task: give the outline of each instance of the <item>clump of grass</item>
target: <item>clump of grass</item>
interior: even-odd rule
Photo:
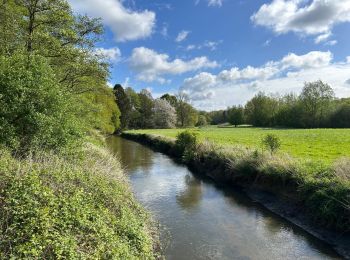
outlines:
[[[15,158],[4,149],[0,150],[0,259],[6,259],[136,259],[154,259],[152,233],[149,216],[134,199],[122,171],[118,160],[112,156],[104,149],[90,144],[85,147],[83,151],[75,156],[63,158],[56,155],[37,152],[32,156],[22,159]]]
[[[350,182],[350,158],[348,158],[344,157],[335,162],[334,167],[333,166],[335,176],[337,176],[340,180],[348,182]]]

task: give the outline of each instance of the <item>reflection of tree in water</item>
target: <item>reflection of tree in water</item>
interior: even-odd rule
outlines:
[[[186,209],[189,209],[194,207],[197,206],[200,201],[202,197],[202,184],[200,180],[188,174],[188,175],[185,176],[185,182],[186,186],[184,191],[179,195],[177,195],[176,200],[177,198],[177,202],[182,208]]]
[[[143,171],[148,172],[151,167],[152,167],[153,163],[153,152],[149,149],[143,146],[131,141],[126,140],[122,138],[112,136],[107,141],[108,146],[120,159],[123,167],[127,168],[130,172],[135,170],[141,167]]]

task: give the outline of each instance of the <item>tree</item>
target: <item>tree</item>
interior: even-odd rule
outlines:
[[[176,96],[167,94],[163,94],[165,95],[161,96],[161,99],[163,99],[167,100],[170,104],[171,105],[174,107],[178,106],[177,105],[177,100]]]
[[[180,127],[188,127],[193,126],[197,123],[198,119],[198,114],[196,110],[188,103],[189,99],[188,95],[182,92],[180,92],[176,95],[177,101],[177,105],[176,110],[178,119],[178,123]]]
[[[33,149],[46,149],[59,150],[72,144],[81,136],[82,123],[76,115],[77,109],[75,104],[79,104],[76,99],[62,90],[56,80],[54,73],[44,58],[36,55],[32,55],[32,62],[28,64],[27,56],[19,54],[8,57],[0,57],[0,143],[20,153],[25,153]]]
[[[228,110],[228,118],[230,123],[236,127],[244,123],[244,108],[241,106],[234,106]]]
[[[125,129],[128,127],[130,118],[129,115],[132,108],[131,105],[130,101],[123,88],[120,84],[116,84],[113,89],[116,100],[116,102],[120,110],[121,114],[120,119],[121,129]]]
[[[278,110],[278,101],[272,97],[267,96],[263,93],[261,92],[256,95],[246,104],[245,108],[245,112],[247,119],[248,123],[249,123],[255,126],[265,127],[268,126],[272,126],[274,122],[273,121],[274,117]]]
[[[139,111],[141,106],[141,103],[139,95],[130,87],[129,87],[127,88],[126,88],[125,92],[128,97],[130,101],[131,106],[131,110],[129,113],[129,122],[128,127],[131,128],[140,128],[140,121],[141,115]]]
[[[196,125],[197,126],[199,127],[208,125],[207,118],[205,115],[202,114],[198,116],[198,121]]]
[[[156,99],[154,102],[154,106],[153,110],[154,116],[153,114],[154,127],[159,128],[174,128],[176,124],[176,118],[177,120],[175,108],[166,100],[164,99]]]
[[[139,111],[140,115],[139,123],[140,128],[152,128],[153,124],[153,120],[152,119],[154,111],[153,110],[154,105],[153,100],[153,98],[151,94],[148,90],[144,89],[137,95],[139,95],[140,103],[140,107]]]
[[[322,122],[330,111],[330,107],[331,103],[334,99],[334,92],[332,88],[328,85],[319,80],[314,82],[306,83],[304,87],[300,96],[300,99],[302,103],[303,113],[302,118],[303,126],[308,127],[321,127]]]
[[[348,104],[344,103],[346,104],[341,104],[333,114],[332,114],[330,119],[331,127],[344,128],[350,128],[350,103]]]

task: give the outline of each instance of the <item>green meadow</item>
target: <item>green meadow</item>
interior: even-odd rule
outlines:
[[[288,154],[297,159],[320,161],[327,164],[334,162],[337,159],[343,157],[350,157],[350,129],[283,129],[265,128],[243,127],[233,128],[235,127],[206,127],[204,128],[193,128],[192,130],[197,132],[200,140],[207,140],[223,146],[244,146],[250,148],[262,149],[261,141],[264,136],[270,133],[277,135],[281,141],[281,146],[280,151]],[[134,133],[143,133],[175,138],[178,133],[185,130],[181,129],[151,129],[149,130],[133,130],[127,132]]]

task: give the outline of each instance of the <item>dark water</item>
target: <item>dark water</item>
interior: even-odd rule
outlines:
[[[207,180],[194,175],[185,167],[176,163],[165,155],[157,153],[142,145],[117,137],[112,137],[107,141],[110,147],[120,158],[130,178],[132,186],[137,198],[144,206],[150,210],[163,227],[162,232],[163,242],[167,245],[165,251],[166,259],[252,259],[339,259],[338,255],[326,244],[316,239],[302,230],[263,208],[238,191],[218,186]]]

